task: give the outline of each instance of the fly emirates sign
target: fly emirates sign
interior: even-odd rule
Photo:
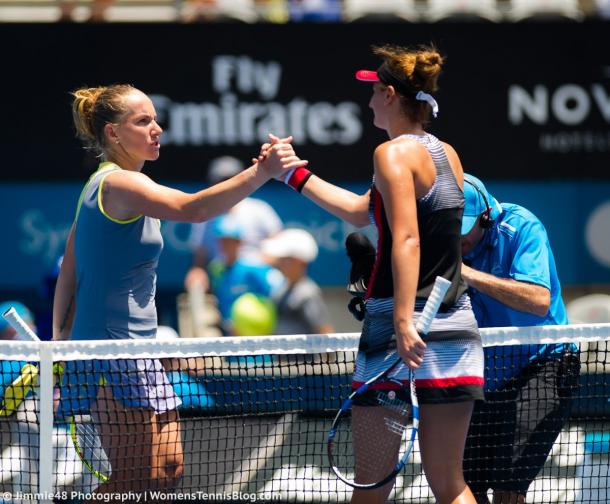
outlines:
[[[178,146],[229,145],[246,145],[257,144],[267,141],[269,132],[293,135],[296,143],[352,145],[362,137],[361,109],[359,105],[350,101],[331,102],[323,101],[312,102],[301,96],[291,97],[283,101],[278,98],[282,84],[283,65],[276,61],[257,61],[247,56],[220,55],[211,60],[211,87],[218,97],[209,101],[179,103],[164,95],[152,96],[160,121],[165,126],[164,142]]]

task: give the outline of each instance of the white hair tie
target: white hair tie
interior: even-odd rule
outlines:
[[[429,94],[422,91],[420,91],[416,94],[415,99],[419,101],[424,101],[428,103],[431,107],[432,109],[432,113],[435,118],[437,117],[439,109],[438,104],[434,98]]]

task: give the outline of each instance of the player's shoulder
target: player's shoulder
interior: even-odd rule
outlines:
[[[103,173],[104,183],[107,186],[111,186],[116,189],[121,188],[129,189],[138,184],[146,184],[152,182],[152,179],[147,175],[141,172],[123,169],[117,166],[116,169],[110,169],[105,173]]]
[[[375,164],[380,167],[399,164],[412,163],[417,164],[424,161],[428,157],[428,153],[426,147],[416,140],[408,136],[402,136],[382,143],[377,146],[374,152],[374,156]]]
[[[427,150],[423,144],[414,138],[408,135],[401,135],[401,136],[384,142],[378,145],[374,152],[381,154],[397,152],[426,152]]]

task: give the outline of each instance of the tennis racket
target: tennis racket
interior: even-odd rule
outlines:
[[[34,390],[38,385],[38,367],[32,364],[27,364],[22,367],[20,374],[11,384],[6,387],[4,391],[2,404],[0,408],[0,416],[11,416],[23,401],[28,393]],[[38,337],[17,313],[13,306],[11,307],[1,315],[7,320],[17,333],[22,340],[37,341],[41,341]]]
[[[69,424],[70,435],[76,452],[85,467],[102,482],[108,481],[111,474],[111,467],[107,456],[102,446],[99,434],[90,416],[86,415],[72,415]],[[19,377],[6,388],[0,416],[7,416],[13,413],[25,397],[27,393],[38,385],[38,367],[28,363],[22,369]],[[40,339],[18,314],[12,306],[2,315],[15,330],[21,339],[27,339],[31,341],[40,341]],[[53,370],[57,382],[61,382],[61,375],[63,371],[62,363],[54,363]]]
[[[69,429],[71,438],[77,453],[82,462],[92,474],[102,482],[107,482],[110,478],[112,471],[109,460],[103,448],[99,434],[92,419],[89,415],[73,415],[70,419]]]
[[[0,408],[0,416],[8,417],[12,415],[23,401],[29,392],[34,390],[38,385],[38,369],[35,365],[29,364],[25,364],[21,369],[19,376],[10,384],[5,387]]]
[[[352,487],[362,489],[373,489],[381,487],[393,479],[404,467],[413,448],[419,425],[419,408],[413,370],[409,371],[409,397],[407,397],[403,384],[390,376],[403,361],[399,356],[384,370],[357,388],[343,403],[336,415],[327,437],[327,450],[329,462],[333,471],[340,480]],[[416,324],[416,327],[421,336],[426,335],[451,283],[442,277],[437,277],[432,291]],[[353,446],[354,438],[367,439],[361,448],[360,457],[376,474],[386,461],[388,454],[398,451],[398,460],[388,470],[387,474],[377,481],[366,483],[356,482],[355,460]],[[350,420],[353,403],[364,406],[374,406],[375,426],[383,424],[386,430],[375,433],[364,425],[354,429]],[[408,433],[409,408],[412,413],[411,431]],[[384,384],[401,386],[399,390],[394,387],[384,387]],[[382,453],[383,459],[374,455]],[[370,389],[373,385],[377,385],[376,390]]]
[[[11,307],[3,313],[3,316],[15,330],[20,338],[20,339],[24,340],[35,341],[39,342],[40,340],[38,336],[34,332],[22,319],[17,312],[14,307]]]

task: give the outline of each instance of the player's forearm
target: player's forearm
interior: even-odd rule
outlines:
[[[199,191],[198,193],[187,195],[184,204],[180,209],[185,215],[189,221],[196,222],[202,222],[227,212],[236,204],[254,192],[268,181],[269,177],[256,166],[252,166],[236,176],[206,189]]]
[[[70,336],[75,310],[75,291],[67,286],[63,285],[59,278],[57,284],[54,301],[53,310],[53,340],[67,340]]]
[[[550,304],[550,294],[549,290],[542,286],[525,282],[517,281],[512,279],[500,278],[493,275],[476,270],[464,265],[462,267],[462,276],[469,285],[482,293],[513,309],[538,316],[543,317],[547,314]]]
[[[368,196],[357,194],[327,182],[319,177],[312,175],[304,186],[301,193],[319,206],[333,215],[358,227],[363,227],[370,224],[368,216]]]

